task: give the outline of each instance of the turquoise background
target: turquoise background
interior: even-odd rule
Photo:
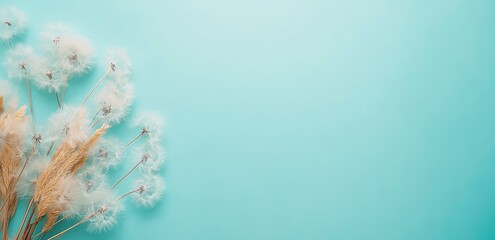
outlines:
[[[163,201],[153,210],[141,210],[127,201],[127,209],[116,228],[101,235],[101,239],[426,239],[495,239],[495,93],[495,1],[489,0],[374,0],[301,0],[228,0],[56,1],[16,1],[6,2],[26,11],[30,21],[30,31],[25,39],[34,43],[43,23],[62,21],[91,39],[99,55],[103,56],[106,48],[116,45],[127,48],[134,63],[137,98],[134,112],[156,109],[168,119],[165,147],[169,156],[163,174],[167,181],[167,192]],[[53,96],[35,92],[38,116],[45,116],[55,108]],[[75,81],[68,93],[70,99],[79,102],[92,84]],[[65,239],[93,239],[98,237],[79,228],[66,235]],[[118,129],[123,139],[129,139],[133,134],[125,125]],[[101,66],[88,74],[94,82],[102,72]],[[119,172],[126,170],[134,162],[129,158]]]

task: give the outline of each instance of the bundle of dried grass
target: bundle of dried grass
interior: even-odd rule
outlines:
[[[52,235],[49,239],[59,238],[68,231],[87,222],[89,231],[103,231],[109,229],[116,224],[123,200],[130,196],[134,197],[138,206],[151,207],[160,199],[164,189],[163,180],[158,175],[163,159],[162,143],[160,139],[162,124],[160,116],[153,114],[141,114],[136,121],[136,136],[125,145],[104,136],[109,128],[119,123],[126,118],[133,99],[134,87],[130,80],[131,74],[129,61],[126,54],[121,50],[111,50],[105,64],[106,69],[77,108],[64,102],[66,89],[74,76],[81,76],[91,68],[93,63],[93,50],[88,40],[77,35],[60,24],[53,24],[48,26],[43,34],[44,52],[39,56],[32,47],[19,44],[13,46],[6,54],[5,66],[9,77],[26,85],[27,106],[18,106],[14,89],[8,82],[0,81],[0,217],[2,240],[7,240],[10,236],[25,240]],[[34,117],[37,102],[32,100],[31,87],[31,80],[41,89],[54,93],[56,102],[55,109],[46,126],[40,127]],[[0,30],[0,35],[12,43],[25,28],[24,14],[14,9],[0,10],[0,18],[5,20]],[[129,147],[141,141],[141,147],[137,148],[135,163],[131,169],[113,184],[107,184],[107,173],[117,166]],[[142,179],[138,179],[134,185],[127,184],[128,190],[121,194],[117,194],[117,186],[124,182],[137,169],[141,170]],[[72,226],[58,233],[51,233],[55,225],[72,219],[78,220]],[[16,232],[12,231],[11,220],[16,213],[23,214],[22,221]],[[23,199],[28,201],[27,208],[22,211],[17,211],[18,202]],[[99,90],[96,98],[91,97]],[[93,113],[89,118],[87,112]]]

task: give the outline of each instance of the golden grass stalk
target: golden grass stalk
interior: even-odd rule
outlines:
[[[1,207],[0,216],[2,235],[2,239],[7,239],[9,222],[11,218],[14,214],[17,207],[17,196],[15,190],[15,179],[17,176],[19,164],[21,163],[23,155],[21,147],[22,139],[22,133],[7,131],[5,136],[1,139],[0,152],[0,191]],[[6,121],[8,121],[10,126],[16,129],[20,129],[20,125],[25,124],[26,119],[25,112],[26,107],[22,107],[17,110],[10,110],[1,114],[0,119],[0,129],[2,129]],[[3,109],[3,102],[2,105],[2,111]]]
[[[92,136],[85,142],[76,147],[72,147],[68,144],[63,144],[56,149],[52,158],[52,162],[44,172],[39,177],[36,183],[33,199],[37,207],[36,219],[41,219],[46,216],[47,220],[41,232],[49,231],[55,224],[61,212],[64,211],[64,206],[60,206],[57,201],[62,195],[58,187],[63,180],[75,174],[78,169],[81,168],[87,159],[91,149],[108,129],[109,125],[104,125],[94,132]]]

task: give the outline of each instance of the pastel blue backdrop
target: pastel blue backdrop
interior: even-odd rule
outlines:
[[[133,59],[137,98],[133,114],[143,110],[157,110],[167,118],[166,148],[168,155],[163,174],[167,182],[167,192],[164,199],[155,209],[141,210],[127,201],[127,209],[116,228],[101,235],[86,233],[82,227],[70,232],[65,239],[310,239],[429,239],[433,240],[474,239],[495,239],[495,1],[489,0],[374,0],[299,0],[227,0],[57,1],[53,0],[35,1],[8,0],[1,5],[13,5],[25,10],[30,21],[30,30],[24,41],[37,43],[37,33],[46,22],[64,22],[91,39],[100,58],[106,49],[116,45],[127,49]],[[36,91],[38,114],[46,117],[54,108],[54,97]],[[82,81],[73,83],[68,98],[78,103],[91,84]],[[114,133],[128,140],[133,134],[127,122]],[[102,71],[101,65],[89,74],[91,81],[95,82]],[[134,162],[130,156],[118,172],[123,172]]]

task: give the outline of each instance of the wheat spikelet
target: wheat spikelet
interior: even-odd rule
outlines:
[[[15,132],[7,131],[5,136],[3,137],[1,146],[0,147],[0,194],[2,201],[2,206],[6,208],[1,212],[0,220],[2,223],[2,228],[3,238],[6,238],[7,229],[9,225],[10,219],[14,214],[17,207],[17,197],[15,190],[14,182],[17,175],[18,167],[22,159],[21,141],[22,137],[22,132]],[[18,129],[17,125],[21,125],[25,123],[25,108],[21,107],[17,111],[2,113],[0,128],[7,120],[11,128]]]
[[[109,126],[105,125],[100,128],[85,142],[78,147],[73,148],[68,144],[64,144],[56,149],[49,167],[40,176],[36,184],[33,200],[37,206],[37,219],[41,219],[43,216],[47,216],[47,221],[44,226],[43,231],[47,231],[52,228],[61,212],[64,210],[64,206],[60,206],[57,202],[61,195],[60,191],[58,188],[60,182],[61,182],[69,176],[75,174],[78,169],[84,164],[92,148],[107,130]]]

